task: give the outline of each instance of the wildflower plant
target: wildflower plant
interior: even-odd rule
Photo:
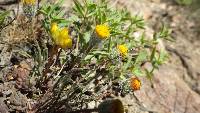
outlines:
[[[35,65],[34,71],[39,75],[37,83],[38,88],[44,92],[52,91],[50,98],[39,107],[38,111],[45,112],[49,112],[53,110],[61,110],[65,105],[65,110],[69,112],[80,109],[87,108],[87,104],[93,101],[99,101],[114,94],[123,96],[127,94],[132,94],[133,91],[140,89],[142,82],[137,78],[141,76],[149,78],[151,80],[153,75],[153,71],[159,68],[159,65],[163,64],[167,57],[167,54],[163,51],[157,48],[158,41],[161,39],[165,39],[170,40],[170,31],[164,27],[152,37],[147,37],[142,33],[139,38],[134,36],[134,33],[145,31],[145,24],[143,19],[137,15],[133,16],[126,10],[120,10],[109,7],[108,2],[104,0],[95,1],[91,0],[84,0],[81,2],[77,0],[74,0],[74,5],[71,11],[66,14],[65,10],[62,6],[64,0],[60,0],[54,4],[45,4],[40,8],[39,12],[43,17],[43,25],[48,36],[36,42],[34,52],[36,57],[35,61],[39,62]],[[25,0],[23,4],[33,5],[33,0]],[[143,65],[150,62],[152,68],[147,68]],[[53,80],[53,86],[49,88],[48,83]],[[108,106],[107,108],[112,108]]]
[[[33,17],[35,15],[36,11],[36,6],[37,0],[22,0],[24,14],[31,19],[31,17]]]

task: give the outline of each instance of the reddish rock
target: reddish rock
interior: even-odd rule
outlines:
[[[200,113],[200,97],[197,93],[190,89],[190,88],[187,83],[185,83],[183,79],[180,78],[176,70],[177,69],[171,68],[169,64],[166,65],[162,66],[159,71],[156,72],[153,81],[153,88],[152,88],[149,80],[145,79],[142,80],[143,85],[140,91],[136,91],[135,94],[136,96],[143,105],[149,110],[154,111],[160,113]]]

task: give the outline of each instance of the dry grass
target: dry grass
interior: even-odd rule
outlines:
[[[40,20],[36,18],[32,18],[32,20],[28,19],[27,17],[23,15],[19,15],[13,22],[13,23],[9,25],[0,32],[2,32],[0,37],[2,41],[8,44],[17,44],[25,42],[30,42],[37,38],[41,37],[42,33],[44,33],[44,29],[40,26],[42,26],[42,24]]]

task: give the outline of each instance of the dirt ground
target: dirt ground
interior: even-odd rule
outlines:
[[[165,65],[161,66],[159,70],[155,72],[155,76],[153,80],[153,87],[148,80],[142,78],[142,86],[141,90],[137,91],[132,95],[126,96],[125,98],[121,98],[126,108],[128,113],[200,113],[200,62],[200,11],[197,4],[193,4],[192,6],[182,6],[175,3],[174,0],[110,0],[111,6],[114,7],[126,8],[133,14],[137,14],[142,15],[147,23],[146,27],[147,29],[147,35],[152,36],[154,31],[158,31],[160,27],[164,24],[169,27],[172,31],[171,35],[175,42],[169,42],[165,41],[161,42],[164,48],[169,52],[170,56],[169,61]],[[7,46],[0,44],[0,109],[0,113],[8,113],[9,109],[13,109],[22,110],[26,109],[27,104],[34,103],[34,102],[29,100],[26,96],[20,93],[17,89],[13,87],[11,82],[4,82],[3,78],[5,73],[7,73],[7,68],[1,68],[5,65],[9,65],[11,61],[11,57],[12,53],[9,51]],[[27,62],[21,65],[26,68],[16,70],[16,73],[23,73],[27,74],[29,67],[26,67],[26,63],[30,63],[32,61],[25,61]],[[71,4],[70,1],[66,1],[65,6],[70,8]],[[19,84],[20,87],[24,84]]]

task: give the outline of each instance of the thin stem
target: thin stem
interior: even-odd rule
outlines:
[[[80,36],[78,35],[76,46],[76,54],[78,54],[79,48],[79,46]]]
[[[63,70],[65,65],[66,65],[67,61],[65,61],[60,70],[55,77],[56,78],[60,75]],[[59,80],[55,83],[54,87],[54,89],[57,85],[59,81]]]
[[[108,52],[110,52],[111,42],[111,36],[109,39],[108,50]]]

